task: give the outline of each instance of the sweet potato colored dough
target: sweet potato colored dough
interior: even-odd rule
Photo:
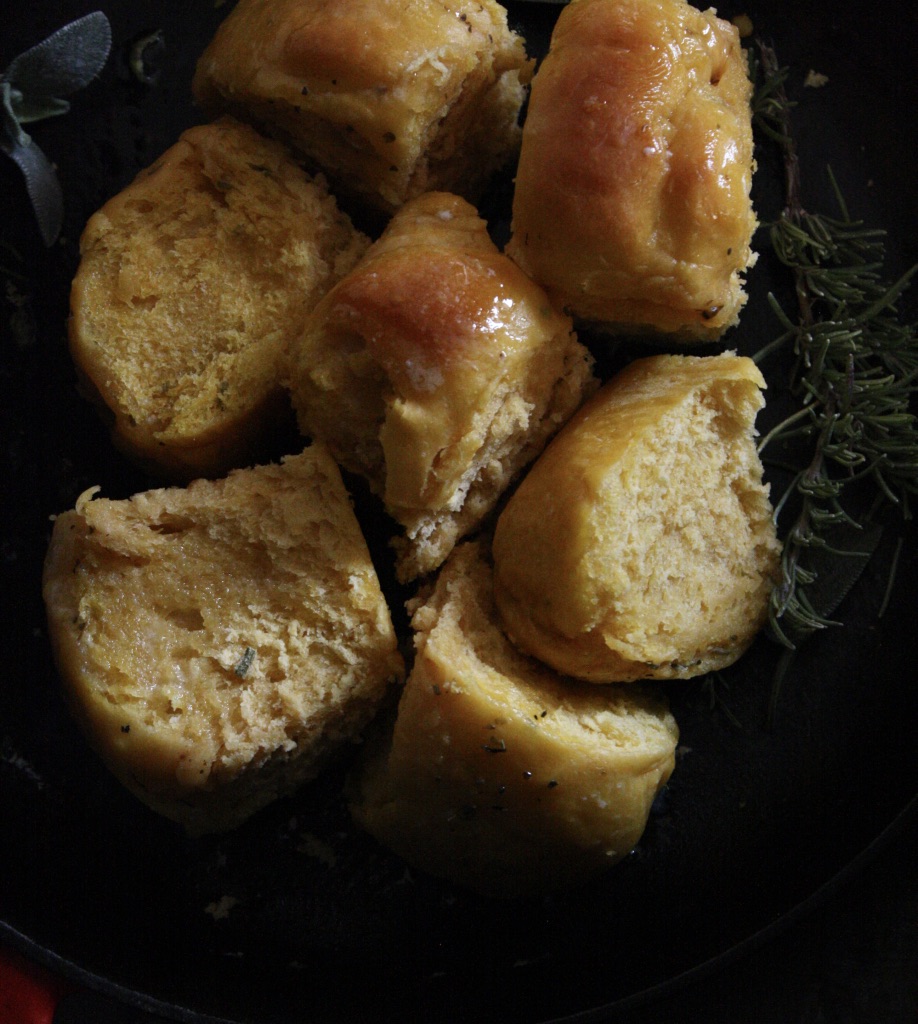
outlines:
[[[192,88],[199,103],[211,113],[229,112],[282,138],[328,177],[337,195],[348,194],[388,213],[422,191],[449,190],[475,201],[492,173],[516,156],[520,137],[518,117],[532,69],[522,39],[508,27],[506,10],[494,0],[240,0],[221,26],[199,61]]]
[[[495,595],[502,622],[516,644],[560,671],[593,682],[688,678],[729,665],[743,653],[766,620],[770,595],[777,577],[780,547],[754,436],[754,418],[763,404],[764,379],[751,359],[728,353],[709,357],[661,355],[635,361],[606,384],[574,416],[537,461],[501,513],[494,534]]]
[[[322,180],[309,177],[281,145],[230,119],[188,129],[157,161],[90,218],[81,237],[81,260],[71,289],[70,350],[86,386],[110,422],[114,443],[161,478],[180,482],[198,475],[217,476],[261,458],[274,432],[290,413],[280,381],[280,360],[316,302],[357,260],[370,242],[339,209]]]
[[[678,729],[661,692],[646,686],[597,687],[565,678],[515,649],[499,628],[491,591],[491,569],[483,545],[471,541],[456,548],[412,618],[417,651],[414,666],[401,697],[394,728],[373,746],[352,779],[350,805],[357,822],[417,867],[495,897],[538,895],[580,884],[627,856],[644,832],[654,799],[674,769]]]
[[[262,807],[314,776],[333,752],[358,739],[403,666],[387,605],[337,466],[324,446],[315,445],[279,464],[234,471],[225,479],[139,493],[126,501],[82,496],[75,508],[57,517],[45,565],[44,595],[52,644],[70,706],[90,741],[113,774],[143,802],[196,834],[234,828]]]
[[[298,344],[291,348],[289,384],[302,431],[325,441],[344,467],[367,478],[403,531],[396,541],[400,577],[407,581],[440,566],[457,540],[478,527],[517,473],[534,458],[595,385],[590,355],[575,337],[570,319],[553,308],[542,291],[497,249],[476,210],[462,198],[446,193],[427,193],[405,204],[359,264],[317,305]]]
[[[715,340],[737,322],[744,301],[743,272],[755,260],[749,245],[757,223],[750,200],[753,154],[750,101],[752,88],[736,28],[710,11],[701,12],[683,0],[574,0],[559,13],[549,52],[534,78],[516,180],[509,254],[574,317],[620,333],[654,332],[692,340]]]

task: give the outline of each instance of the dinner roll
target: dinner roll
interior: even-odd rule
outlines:
[[[519,646],[560,671],[594,682],[624,682],[644,678],[683,679],[725,667],[741,655],[765,621],[769,599],[778,571],[779,551],[769,493],[754,442],[754,419],[763,402],[764,379],[751,359],[730,354],[706,357],[663,355],[635,361],[600,390],[563,429],[527,475],[498,519],[493,544],[496,601],[505,627]]]
[[[70,347],[84,381],[111,421],[114,443],[154,472],[174,481],[221,474],[255,460],[290,407],[278,379],[280,357],[318,299],[362,254],[369,242],[341,212],[321,181],[310,179],[278,143],[261,138],[253,129],[230,120],[190,129],[152,166],[90,219],[81,238],[81,259],[71,292]]]
[[[337,193],[357,196],[387,213],[422,191],[437,189],[459,192],[474,201],[493,172],[517,154],[519,143],[518,117],[531,71],[522,39],[508,28],[506,10],[493,0],[239,0],[200,59],[193,84],[195,96],[206,110],[234,113],[285,139],[328,175]]]
[[[428,192],[403,206],[363,260],[317,305],[291,358],[290,388],[302,431],[327,442],[342,466],[367,478],[403,531],[396,541],[399,579],[406,581],[437,568],[458,539],[478,526],[517,472],[533,458],[594,385],[590,357],[572,332],[570,319],[553,309],[541,289],[498,251],[473,207],[455,195]]]
[[[626,333],[655,332],[688,339],[712,340],[736,323],[745,298],[742,275],[754,258],[749,245],[757,223],[750,201],[753,155],[750,102],[751,85],[736,28],[708,10],[702,13],[684,0],[574,0],[560,12],[549,51],[533,82],[516,182],[508,253],[576,318]]]
[[[613,865],[633,849],[645,829],[652,802],[673,771],[678,730],[661,694],[641,687],[595,687],[564,678],[517,651],[498,628],[491,592],[491,571],[478,544],[470,542],[456,548],[438,576],[435,587],[413,614],[417,658],[400,699],[393,731],[361,763],[351,783],[351,812],[364,828],[414,866],[490,896],[515,897],[568,888]]]
[[[120,781],[142,801],[195,834],[230,829],[265,805],[311,778],[332,753],[360,736],[392,681],[404,672],[389,612],[338,470],[328,451],[317,445],[278,464],[236,471],[225,479],[142,493],[126,500],[80,498],[75,509],[56,518],[45,565],[44,592],[51,641],[67,697],[92,746]]]

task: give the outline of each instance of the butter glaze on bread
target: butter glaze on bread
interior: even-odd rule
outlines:
[[[239,0],[200,59],[192,87],[198,101],[206,110],[232,113],[282,137],[328,175],[337,194],[352,194],[389,213],[422,190],[457,191],[474,201],[492,173],[516,155],[520,140],[518,117],[531,71],[521,38],[508,29],[506,11],[493,0]]]
[[[325,448],[314,446],[280,464],[236,471],[223,480],[142,493],[123,501],[81,498],[75,509],[57,517],[45,565],[44,592],[50,635],[67,697],[91,744],[122,783],[146,804],[196,834],[233,828],[260,808],[312,777],[334,751],[357,739],[403,667],[388,609],[337,467]]]
[[[516,897],[568,888],[608,868],[632,850],[645,829],[652,802],[673,771],[678,730],[661,694],[641,687],[596,687],[564,678],[517,651],[499,629],[491,595],[491,571],[478,544],[466,543],[457,547],[441,571],[433,589],[413,613],[417,659],[400,698],[394,730],[366,756],[352,782],[351,811],[361,825],[414,866],[495,897]]]
[[[757,223],[750,201],[753,155],[748,70],[736,28],[709,11],[701,12],[682,0],[573,0],[558,17],[549,52],[534,78],[516,180],[510,255],[576,318],[619,332],[655,332],[688,339],[714,340],[736,322],[745,299],[742,276],[754,258],[749,245]]]
[[[498,519],[493,543],[496,600],[504,627],[520,647],[563,672],[594,682],[689,678],[730,664],[741,655],[765,621],[770,594],[778,573],[779,550],[770,502],[754,440],[754,418],[763,404],[761,373],[750,359],[729,354],[709,357],[659,356],[636,361],[605,385],[562,430],[526,476]]]
[[[554,310],[543,292],[497,249],[473,207],[457,196],[429,192],[403,206],[363,260],[317,306],[291,359],[290,388],[302,431],[325,441],[343,466],[366,478],[404,532],[397,541],[399,578],[405,581],[437,568],[457,541],[478,526],[519,470],[533,459],[595,384],[590,357],[572,332],[570,319]]]
[[[279,362],[289,341],[301,332],[306,316],[324,292],[352,266],[370,243],[341,212],[321,181],[310,179],[278,143],[264,139],[248,126],[227,120],[190,129],[151,167],[89,219],[81,240],[81,259],[71,292],[70,347],[88,389],[110,417],[115,444],[168,480],[187,480],[197,475],[218,476],[259,456],[265,438],[290,409],[279,380]]]

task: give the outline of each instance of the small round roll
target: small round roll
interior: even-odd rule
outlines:
[[[530,462],[596,384],[589,355],[573,333],[570,319],[553,308],[545,296],[491,241],[485,223],[469,203],[449,193],[427,193],[404,205],[358,265],[317,305],[298,344],[292,349],[288,382],[302,432],[325,441],[343,466],[365,477],[404,532],[396,541],[399,576],[406,581],[439,567],[456,542],[480,524],[517,473]]]
[[[661,695],[639,686],[598,688],[566,679],[517,651],[498,627],[491,591],[491,571],[480,544],[470,542],[457,547],[442,569],[433,592],[414,612],[417,658],[399,703],[394,731],[371,752],[352,781],[351,812],[365,829],[416,867],[493,897],[511,898],[563,889],[581,883],[626,857],[644,832],[653,800],[673,771],[679,730]]]
[[[336,195],[356,196],[388,214],[412,197],[428,190],[452,190],[475,200],[493,173],[518,154],[520,132],[518,118],[531,72],[522,37],[509,28],[506,9],[494,0],[239,0],[199,60],[193,82],[194,97],[210,114],[229,112],[283,139],[330,179]]]
[[[215,477],[263,458],[280,424],[286,425],[290,410],[279,378],[281,357],[317,301],[360,257],[370,243],[338,208],[322,179],[309,177],[281,145],[230,119],[188,129],[159,159],[90,218],[81,237],[81,260],[71,288],[70,350],[85,386],[110,422],[115,444],[158,476],[181,482],[200,476]]]
[[[68,703],[89,741],[112,773],[142,802],[196,834],[227,830],[316,775],[332,754],[358,739],[403,669],[389,610],[338,468],[324,446],[315,445],[279,464],[234,471],[226,479],[144,492],[125,500],[79,498],[75,508],[57,517],[44,566],[43,589],[51,643]]]
[[[709,10],[703,13],[683,0],[573,0],[559,15],[549,52],[534,78],[516,180],[509,254],[576,319],[593,322],[615,332],[651,332],[697,340],[714,340],[736,322],[745,299],[742,275],[754,259],[749,245],[757,223],[750,200],[753,154],[748,70],[736,28]]]
[[[688,678],[729,665],[744,652],[766,619],[769,597],[778,573],[779,551],[769,494],[754,441],[754,419],[763,402],[764,380],[752,360],[729,353],[712,357],[658,356],[636,361],[609,382],[574,416],[529,472],[500,515],[494,534],[495,594],[503,624],[518,646],[561,671],[595,683]]]

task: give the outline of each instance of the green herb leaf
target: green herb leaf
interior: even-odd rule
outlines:
[[[783,534],[782,579],[771,597],[770,624],[772,636],[791,650],[812,632],[837,624],[828,619],[863,571],[879,540],[877,513],[890,507],[909,519],[911,498],[918,493],[918,421],[911,409],[918,386],[918,326],[902,319],[896,306],[918,267],[891,283],[883,279],[885,233],[853,220],[830,170],[838,211],[834,216],[809,212],[803,205],[799,164],[790,124],[790,108],[784,87],[786,76],[769,47],[760,44],[759,70],[765,75],[756,109],[758,121],[770,127],[766,135],[781,147],[785,171],[785,206],[771,227],[771,243],[777,256],[793,275],[798,309],[790,314],[769,296],[783,333],[755,357],[758,363],[780,350],[791,348],[795,358],[790,389],[800,406],[765,437],[759,449],[781,443],[789,453],[793,481],[775,508],[779,517],[787,511],[794,518]]]
[[[254,648],[247,646],[243,654],[235,665],[233,670],[235,675],[241,679],[245,678],[255,659],[257,653]]]
[[[97,11],[69,23],[13,60],[0,79],[10,84],[13,97],[12,108],[21,124],[66,112],[70,105],[61,99],[86,86],[100,73],[108,58],[112,41],[110,24],[103,13]]]
[[[9,83],[0,80],[0,134],[0,145],[5,153],[12,147],[18,145],[26,145],[31,141],[30,137],[22,128],[19,120],[13,108],[13,100],[12,89]]]
[[[63,195],[53,165],[21,125],[66,113],[71,107],[64,97],[89,84],[103,68],[111,48],[112,37],[109,22],[102,12],[94,12],[64,26],[40,43],[15,58],[0,76],[0,147],[21,170],[42,237],[47,246],[52,245],[59,235],[63,219]]]
[[[148,86],[155,85],[159,78],[160,72],[160,61],[165,51],[165,38],[162,30],[157,30],[136,40],[130,48],[128,65],[134,78],[142,84]]]
[[[61,187],[53,167],[41,149],[29,139],[25,144],[14,142],[10,147],[4,146],[4,150],[20,169],[25,180],[27,192],[33,208],[44,243],[50,247],[58,237],[63,220],[63,197]]]

